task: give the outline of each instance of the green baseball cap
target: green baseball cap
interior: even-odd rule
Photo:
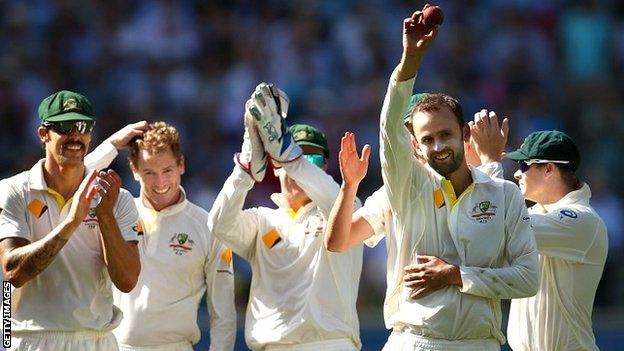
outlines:
[[[327,140],[325,134],[316,128],[309,125],[303,124],[295,124],[291,126],[290,125],[289,130],[292,135],[295,142],[299,145],[306,145],[316,147],[322,149],[325,157],[328,158],[329,156],[329,150]]]
[[[88,99],[82,95],[77,93],[65,90],[62,90],[51,95],[44,99],[40,104],[38,108],[38,113],[42,122],[80,121],[94,121],[95,117],[92,106]]]
[[[566,134],[560,131],[553,130],[551,131],[542,131],[534,132],[528,135],[518,150],[509,153],[505,156],[512,160],[518,161],[537,160],[560,161],[566,161],[570,162],[562,166],[576,171],[580,163],[580,154],[578,148],[571,138]]]
[[[426,96],[429,94],[427,93],[418,93],[411,96],[410,101],[406,109],[405,113],[403,117],[404,124],[411,122],[411,118],[413,110],[417,103]]]

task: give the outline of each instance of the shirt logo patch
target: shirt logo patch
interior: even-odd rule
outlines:
[[[273,228],[273,229],[266,233],[262,236],[262,240],[267,248],[271,249],[273,247],[282,240],[275,228]]]
[[[95,208],[90,208],[88,212],[88,214],[83,221],[83,224],[89,228],[89,229],[93,229],[97,226],[99,226],[99,224],[98,220],[96,216],[96,212]]]
[[[436,207],[436,208],[440,208],[444,206],[445,202],[444,198],[443,191],[440,187],[433,192],[433,200]]]
[[[135,226],[132,227],[132,230],[138,233],[136,234],[138,235],[144,235],[144,230],[141,222],[139,221],[138,221]]]
[[[37,218],[40,218],[43,213],[45,213],[48,208],[43,202],[37,199],[35,199],[29,203],[27,207],[29,211],[33,215]]]
[[[488,223],[496,214],[497,210],[497,206],[493,205],[490,201],[483,201],[478,203],[473,206],[472,211],[471,217],[475,220],[480,223]]]
[[[173,252],[177,255],[183,255],[192,250],[193,244],[194,246],[194,242],[187,233],[175,233],[171,238],[169,243],[169,247],[172,248]]]
[[[559,219],[563,219],[565,217],[563,216],[568,217],[574,219],[578,218],[578,214],[574,211],[570,209],[564,209],[560,211],[559,215]]]

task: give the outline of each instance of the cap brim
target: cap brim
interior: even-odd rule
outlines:
[[[322,150],[325,156],[325,157],[329,157],[329,151],[324,147],[315,143],[310,142],[306,141],[295,141],[295,143],[301,146],[302,145],[311,146],[319,149]]]
[[[86,115],[76,112],[68,112],[60,115],[54,116],[53,116],[45,120],[47,122],[52,122],[73,121],[91,121],[95,120],[94,116],[90,116]]]
[[[519,150],[517,150],[506,154],[505,157],[512,160],[517,161],[527,160],[530,159],[530,158]]]

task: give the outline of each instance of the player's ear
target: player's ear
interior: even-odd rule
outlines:
[[[42,126],[39,126],[37,130],[37,133],[39,138],[42,143],[47,143],[45,142],[49,141],[49,130],[46,128]]]
[[[181,155],[179,160],[178,162],[178,166],[180,174],[183,175],[185,172],[185,159],[183,155]]]

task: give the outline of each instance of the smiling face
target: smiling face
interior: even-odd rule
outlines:
[[[141,186],[141,192],[144,197],[152,206],[155,210],[159,211],[170,206],[175,204],[179,201],[181,193],[180,187],[182,174],[184,174],[184,159],[177,160],[172,151],[168,150],[153,154],[146,150],[141,150],[138,155],[136,167],[133,167],[134,179],[138,180]]]
[[[464,142],[467,142],[469,138],[469,131],[466,125],[461,129],[456,117],[448,106],[442,106],[436,110],[424,111],[417,111],[414,115],[412,121],[414,136],[418,144],[418,148],[417,152],[422,155],[428,164],[441,175],[447,177],[454,172],[459,169],[464,162]]]
[[[63,167],[82,166],[84,158],[88,150],[91,138],[91,132],[83,134],[74,129],[69,134],[60,134],[50,128],[42,127],[38,127],[38,134],[41,141],[45,146],[46,154],[46,160],[50,160]]]

